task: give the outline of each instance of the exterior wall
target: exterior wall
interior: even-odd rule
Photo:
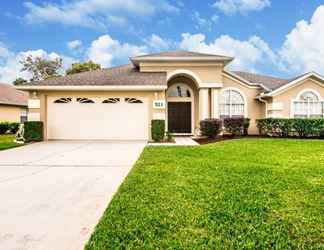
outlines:
[[[87,98],[96,97],[144,97],[148,99],[149,119],[147,122],[149,123],[149,138],[151,135],[150,131],[151,127],[151,119],[165,119],[165,109],[153,109],[153,100],[165,100],[165,91],[153,92],[124,92],[104,91],[98,92],[92,91],[94,92],[74,91],[39,91],[36,97],[33,97],[33,99],[40,99],[40,108],[35,109],[29,109],[29,117],[40,117],[40,121],[44,122],[44,126],[45,132],[44,130],[45,141],[47,138],[47,130],[46,132],[47,124],[47,97],[68,97],[72,96],[89,97]]]
[[[276,115],[273,115],[273,117],[282,118],[288,118],[293,117],[292,115],[293,110],[292,109],[292,100],[296,99],[297,95],[304,90],[309,89],[315,90],[317,92],[321,95],[321,98],[324,98],[324,89],[323,85],[319,82],[315,80],[311,79],[307,79],[296,86],[295,86],[277,95],[272,98],[272,102],[270,104],[277,107],[277,110],[271,111]],[[281,105],[281,109],[279,109],[280,107]]]
[[[154,63],[152,62],[148,63],[142,62],[144,63],[140,63],[140,72],[165,72],[170,73],[177,70],[187,70],[195,73],[201,81],[201,86],[198,87],[204,87],[204,84],[213,83],[222,83],[222,75],[223,65],[221,64],[204,62],[202,63],[197,62],[193,63],[186,63],[158,62]]]
[[[223,78],[223,87],[224,88],[220,89],[220,93],[223,89],[230,88],[234,88],[240,90],[240,91],[244,96],[247,106],[247,114],[247,118],[251,118],[249,130],[249,134],[258,134],[258,130],[256,126],[256,119],[264,118],[265,116],[265,104],[257,100],[256,97],[261,91],[261,89],[257,87],[251,87],[237,81],[226,75],[224,75]]]
[[[16,122],[20,122],[21,113],[24,109],[25,110],[27,109],[19,106],[1,105],[0,106],[0,121]]]

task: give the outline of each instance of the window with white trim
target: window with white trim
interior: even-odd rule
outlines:
[[[181,84],[175,84],[169,89],[168,93],[168,97],[173,97],[190,98],[191,96],[191,92],[188,86],[185,84],[179,83]]]
[[[320,100],[319,96],[315,93],[312,91],[306,91],[301,95],[300,95],[298,99],[294,101],[293,106],[294,114],[294,118],[323,118],[324,116],[324,102]]]
[[[244,117],[245,113],[245,104],[244,99],[242,95],[239,91],[231,89],[222,92],[220,98],[220,118],[237,117]]]

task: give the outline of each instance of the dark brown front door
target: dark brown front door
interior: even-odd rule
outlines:
[[[191,102],[168,102],[168,131],[172,133],[191,133]]]

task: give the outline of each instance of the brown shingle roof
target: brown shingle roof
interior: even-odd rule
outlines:
[[[23,106],[27,106],[28,96],[26,92],[20,91],[15,89],[12,85],[0,83],[0,104],[9,105]]]
[[[292,80],[285,79],[269,76],[251,73],[239,71],[231,71],[235,74],[251,83],[257,84],[261,84],[265,86],[267,88],[271,90],[277,89],[278,88],[290,82]]]
[[[209,54],[195,52],[187,51],[183,51],[179,50],[181,51],[170,51],[158,53],[144,55],[140,56],[132,57],[132,59],[144,59],[147,57],[153,58],[164,57],[193,57],[191,58],[200,57],[208,57],[217,58],[217,57],[221,60],[230,60],[234,59],[231,57],[223,56],[223,55]]]
[[[132,65],[130,64],[107,69],[103,69],[75,74],[46,80],[42,81],[34,82],[27,83],[23,85],[30,86],[112,86],[135,85],[167,85],[167,77],[166,73],[154,72],[139,72],[139,70]]]

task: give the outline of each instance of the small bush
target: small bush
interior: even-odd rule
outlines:
[[[261,119],[257,120],[257,126],[259,130],[260,134],[264,135],[275,136],[285,137],[294,136],[303,137],[301,138],[310,137],[321,137],[321,132],[324,128],[324,119],[285,119],[269,118]]]
[[[28,122],[25,122],[24,125],[24,138],[26,142],[38,141],[42,141],[43,139],[43,122],[37,121],[32,121]]]
[[[224,125],[225,131],[232,134],[237,136],[248,135],[248,130],[250,123],[250,119],[246,118],[225,118],[224,121]]]
[[[9,128],[9,123],[7,122],[0,122],[0,134],[4,134],[8,132]]]
[[[165,133],[165,120],[152,120],[151,125],[151,136],[154,141],[157,142],[163,141]]]
[[[212,139],[216,137],[220,132],[221,131],[221,127],[222,123],[221,120],[217,119],[207,119],[200,121],[200,130],[202,135]]]
[[[15,134],[17,133],[18,129],[19,129],[20,123],[14,122],[13,122],[9,124],[9,129],[10,133]]]
[[[173,136],[171,132],[167,131],[165,134],[166,140],[169,142],[173,141]]]

